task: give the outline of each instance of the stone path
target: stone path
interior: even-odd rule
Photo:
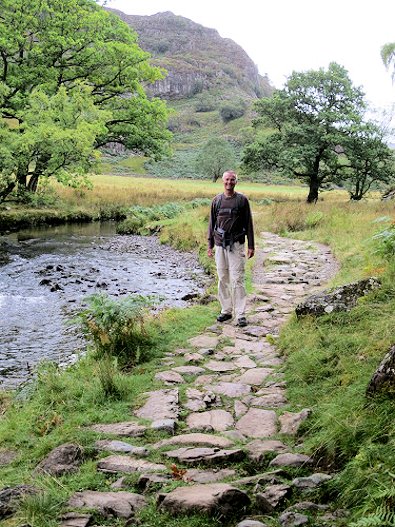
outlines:
[[[310,408],[296,413],[285,411],[287,401],[282,359],[275,344],[281,326],[300,300],[327,282],[337,269],[336,264],[328,249],[317,244],[287,239],[268,233],[262,233],[264,249],[258,250],[253,274],[254,292],[248,299],[248,327],[239,329],[231,323],[215,324],[204,333],[190,340],[188,348],[175,350],[163,359],[163,369],[154,376],[163,387],[146,394],[146,402],[128,422],[93,427],[101,436],[95,448],[109,452],[96,463],[99,471],[120,475],[110,492],[94,492],[88,489],[71,497],[69,504],[71,513],[63,519],[62,527],[83,527],[89,524],[90,515],[79,513],[76,508],[96,509],[103,514],[127,519],[153,499],[159,509],[174,514],[197,512],[224,518],[232,517],[231,525],[242,527],[265,526],[265,514],[271,514],[271,525],[291,526],[303,525],[314,520],[313,525],[337,525],[339,512],[332,513],[327,506],[309,501],[309,494],[332,477],[316,470],[313,459],[303,453],[303,447],[295,444],[294,437],[300,425],[310,414]],[[129,486],[125,474],[139,473],[137,485]],[[144,437],[154,437],[157,431],[166,439],[147,441]],[[174,490],[174,480],[183,483]]]

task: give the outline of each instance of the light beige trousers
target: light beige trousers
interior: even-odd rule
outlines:
[[[245,251],[245,244],[241,244],[237,241],[230,250],[229,246],[225,248],[219,246],[215,246],[215,258],[218,277],[218,296],[221,306],[221,313],[234,315],[238,319],[245,316],[246,301],[245,278],[245,262],[246,258]]]

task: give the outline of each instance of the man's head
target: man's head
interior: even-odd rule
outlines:
[[[224,172],[222,179],[223,179],[225,194],[228,195],[232,195],[234,192],[234,187],[236,186],[237,182],[237,174],[233,171],[229,170]]]

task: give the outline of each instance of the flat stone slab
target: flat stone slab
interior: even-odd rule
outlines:
[[[291,466],[298,467],[312,464],[313,461],[311,457],[302,454],[284,453],[277,456],[270,462],[270,466]]]
[[[90,426],[90,430],[91,429],[97,432],[111,435],[133,437],[138,437],[143,436],[147,429],[147,427],[139,425],[135,422],[119,422],[121,423],[105,424],[98,424]]]
[[[276,415],[274,411],[255,408],[250,408],[246,414],[240,418],[236,425],[236,429],[240,431],[245,436],[255,438],[264,438],[273,436],[277,431],[276,421],[277,421]]]
[[[204,446],[208,447],[225,448],[229,448],[234,444],[229,439],[219,436],[209,434],[197,433],[191,433],[189,434],[183,434],[166,439],[163,440],[153,445],[153,448],[159,448],[163,446],[181,445]]]
[[[216,372],[220,372],[233,371],[238,369],[238,368],[233,362],[219,361],[211,360],[206,364],[205,365],[206,369]]]
[[[197,375],[201,374],[205,372],[205,369],[201,367],[190,365],[192,366],[180,366],[172,368],[172,370],[177,372],[181,374],[193,375]]]
[[[250,499],[246,493],[230,485],[222,483],[212,483],[214,484],[196,485],[189,487],[179,487],[164,496],[159,506],[173,515],[189,513],[202,513],[211,516],[221,517],[244,516],[250,504]]]
[[[138,472],[145,473],[156,472],[168,469],[165,465],[153,463],[142,459],[134,459],[128,456],[112,455],[98,461],[97,466],[98,470],[104,472],[115,473],[119,472],[124,473],[129,473]]]
[[[188,447],[183,447],[176,450],[166,452],[165,456],[175,459],[182,463],[191,464],[206,464],[210,465],[215,464],[237,462],[245,458],[245,453],[242,449],[223,450],[216,448],[198,447],[200,448]]]
[[[313,489],[319,486],[323,483],[328,481],[332,479],[332,475],[321,473],[315,473],[309,476],[296,478],[291,482],[294,486],[300,489],[306,490]]]
[[[215,393],[224,395],[232,398],[236,397],[240,397],[247,394],[251,392],[251,386],[247,384],[227,382],[219,382],[218,384],[210,386],[205,386],[205,389],[211,389]]]
[[[147,456],[149,452],[147,448],[134,446],[128,443],[120,441],[114,440],[99,440],[95,442],[95,448],[103,451],[118,452],[127,453],[131,455],[140,456]]]
[[[297,433],[300,426],[311,414],[311,410],[306,408],[297,413],[288,412],[284,412],[284,414],[279,417],[279,419],[281,426],[281,433],[292,435],[294,435]]]
[[[243,330],[245,334],[251,336],[260,338],[266,336],[269,332],[267,328],[260,326],[250,326]]]
[[[177,419],[179,414],[179,394],[178,389],[164,389],[156,391],[147,392],[148,398],[144,406],[136,411],[135,414],[138,417],[154,421],[165,419]]]
[[[247,384],[256,386],[260,386],[267,377],[273,373],[273,370],[270,368],[255,368],[247,371],[237,378],[236,381],[243,384]]]
[[[190,345],[197,348],[214,348],[218,345],[219,341],[219,338],[208,335],[200,335],[188,340],[190,344]]]
[[[278,408],[288,403],[283,393],[270,393],[272,394],[263,395],[258,397],[254,397],[250,404],[253,406],[269,408]],[[280,421],[281,423],[281,418]]]
[[[78,513],[74,512],[63,514],[61,519],[62,521],[60,527],[87,527],[92,519],[92,515]]]
[[[162,371],[158,373],[155,375],[155,379],[166,383],[167,384],[180,384],[184,383],[184,379],[183,378],[178,372],[170,370],[166,371]]]
[[[188,469],[184,475],[183,480],[187,482],[192,482],[201,484],[214,483],[224,480],[226,478],[232,477],[236,475],[236,471],[232,469],[216,469],[206,470],[192,469]]]
[[[137,511],[146,505],[146,501],[144,497],[138,494],[123,491],[117,492],[108,492],[84,491],[82,492],[77,492],[69,499],[68,504],[71,507],[92,509],[97,511],[104,516],[114,516],[120,518],[129,519]]]
[[[280,441],[274,440],[261,440],[257,439],[252,441],[245,446],[247,453],[248,458],[256,462],[263,462],[269,453],[283,453],[288,451],[288,447]]]
[[[256,368],[257,366],[255,362],[247,356],[243,356],[234,360],[234,364],[239,368],[246,368],[244,369]]]
[[[188,416],[186,422],[189,429],[197,431],[224,431],[234,426],[234,420],[231,414],[224,410],[211,410],[206,412],[192,413]]]
[[[197,412],[201,410],[206,410],[207,408],[206,402],[204,400],[205,394],[199,390],[192,388],[187,388],[186,393],[187,400],[183,406],[189,410],[193,412]]]

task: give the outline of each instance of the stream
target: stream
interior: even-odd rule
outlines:
[[[96,293],[105,293],[115,298],[133,294],[152,296],[157,299],[160,307],[187,306],[190,299],[202,293],[207,285],[208,279],[193,254],[183,253],[161,244],[155,237],[129,236],[116,235],[116,222],[105,222],[30,229],[0,237],[0,306],[1,322],[0,345],[0,388],[14,388],[31,378],[38,363],[43,360],[55,361],[60,364],[71,363],[86,346],[80,330],[69,322],[75,313],[83,304],[86,296]]]

